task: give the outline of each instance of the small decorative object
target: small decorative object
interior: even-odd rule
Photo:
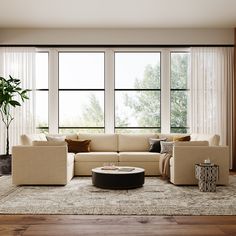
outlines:
[[[102,168],[100,169],[107,170],[115,170],[119,168],[115,166],[114,163],[104,163]]]
[[[14,108],[21,105],[20,101],[19,101],[15,98],[19,96],[21,100],[21,102],[24,102],[28,98],[27,94],[30,90],[26,89],[24,90],[20,87],[21,81],[18,79],[16,79],[9,75],[9,79],[4,78],[0,76],[0,112],[3,124],[5,125],[6,129],[6,154],[2,155],[0,155],[0,174],[10,174],[11,172],[11,156],[9,153],[9,129],[10,125],[14,118],[12,114],[12,108]]]
[[[199,164],[195,164],[195,176],[198,180],[198,182],[199,190],[203,192],[215,192],[216,190],[216,182],[218,179],[218,172],[219,166],[211,163],[204,163],[206,162]]]
[[[122,167],[117,169],[119,170],[117,171],[130,172],[136,169],[132,167]]]
[[[205,159],[204,162],[206,164],[210,164],[211,162],[209,158],[207,159]]]

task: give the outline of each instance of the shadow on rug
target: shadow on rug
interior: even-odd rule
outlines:
[[[74,177],[68,185],[64,186],[26,186],[18,187],[11,185],[11,176],[2,176],[0,179],[0,214],[56,214],[107,215],[200,215],[236,215],[236,176],[230,176],[230,185],[226,186],[217,186],[217,191],[214,193],[208,193],[200,192],[197,186],[175,186],[159,178],[153,177],[146,177],[144,187],[130,190],[112,190],[100,189],[93,186],[89,177]]]

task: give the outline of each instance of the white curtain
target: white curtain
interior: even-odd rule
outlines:
[[[20,47],[5,47],[0,49],[0,76],[7,78],[9,78],[9,75],[21,80],[21,87],[24,89],[31,89],[32,91],[28,93],[30,99],[25,101],[21,106],[16,108],[12,110],[12,112],[14,119],[10,126],[9,132],[10,152],[11,154],[11,147],[15,145],[19,144],[19,138],[21,134],[26,133],[35,133],[35,91],[34,93],[35,85],[35,64],[36,50],[32,47],[28,48]],[[6,138],[5,126],[4,126],[2,121],[0,121],[0,154],[5,154]]]
[[[220,135],[222,145],[227,145],[231,146],[231,141],[232,109],[232,96],[233,66],[233,62],[234,52],[232,47],[206,47],[200,48],[196,47],[191,49],[191,133],[212,133]]]

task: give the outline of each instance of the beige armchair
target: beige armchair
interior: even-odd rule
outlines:
[[[170,160],[170,182],[177,185],[195,185],[199,182],[195,177],[195,164],[204,162],[204,160],[209,158],[212,163],[219,165],[219,179],[216,183],[222,185],[227,185],[229,181],[229,148],[225,146],[174,146],[173,151],[173,156]]]
[[[12,180],[13,184],[18,185],[65,185],[71,180],[74,175],[74,154],[67,154],[67,146],[14,146],[12,150]]]

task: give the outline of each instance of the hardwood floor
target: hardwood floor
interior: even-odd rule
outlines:
[[[171,236],[175,235],[198,236],[212,235],[216,236],[225,235],[231,236],[236,235],[236,216],[172,216],[168,217],[154,216],[102,216],[60,215],[2,215],[0,218],[0,236],[16,236],[20,235],[29,236],[59,236],[84,235],[82,236],[95,235],[97,236],[108,235],[116,236],[121,235],[136,235],[138,236],[143,235],[147,236],[150,235]]]
[[[93,215],[89,216],[81,215],[0,215],[0,236],[70,236],[75,235],[88,236],[92,235],[101,236],[123,236],[121,235],[134,236],[151,236],[155,235],[159,236],[204,236],[208,235],[219,236],[236,236],[236,216],[172,216],[168,217],[156,216],[103,216]],[[230,175],[236,175],[236,172],[231,172]]]

